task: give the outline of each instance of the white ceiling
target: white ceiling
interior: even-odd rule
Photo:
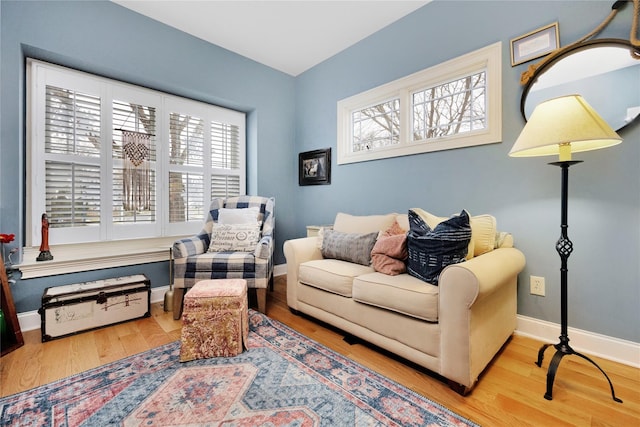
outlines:
[[[246,0],[111,0],[116,3],[158,21],[273,68],[294,76],[301,73],[421,7],[432,0],[386,1],[382,0],[372,1],[363,0],[351,1],[327,0],[322,1],[300,0],[277,1],[267,0],[250,1]]]

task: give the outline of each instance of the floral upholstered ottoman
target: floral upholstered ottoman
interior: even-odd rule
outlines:
[[[248,318],[247,285],[245,279],[221,279],[217,280],[203,280],[197,283],[185,294],[183,310],[181,340],[180,361],[184,362],[196,359],[234,356],[242,352],[246,347],[248,336]]]

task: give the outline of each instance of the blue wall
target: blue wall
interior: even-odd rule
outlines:
[[[403,212],[412,207],[420,207],[444,217],[465,208],[473,214],[490,213],[496,216],[499,229],[513,233],[516,245],[527,255],[527,266],[519,278],[518,314],[560,323],[559,271],[560,260],[554,245],[560,234],[560,170],[546,164],[551,158],[509,158],[508,153],[524,124],[519,111],[522,88],[519,83],[520,75],[531,62],[512,68],[510,64],[510,40],[558,20],[561,44],[566,45],[588,34],[609,14],[612,2],[541,1],[435,1],[299,76],[296,80],[296,139],[299,151],[328,147],[336,148],[336,104],[339,100],[499,41],[503,43],[503,142],[498,144],[344,165],[333,164],[331,186],[299,187],[298,233],[302,233],[305,224],[331,223],[337,210],[360,214],[370,213]],[[617,147],[574,156],[586,162],[570,169],[569,234],[576,247],[569,260],[569,325],[574,327],[640,343],[640,127],[637,122],[620,133],[625,142]],[[630,3],[599,37],[629,38],[632,7]],[[546,298],[529,295],[529,275],[546,277]]]
[[[530,63],[510,67],[509,40],[557,20],[563,46],[589,33],[608,15],[612,2],[541,1],[435,1],[295,78],[273,70],[165,26],[110,3],[100,2],[1,2],[2,46],[0,145],[0,233],[20,231],[22,210],[15,191],[24,192],[24,54],[177,94],[249,112],[250,193],[275,195],[277,202],[277,264],[284,263],[281,248],[285,239],[305,235],[305,225],[331,223],[337,211],[359,214],[403,212],[412,207],[420,207],[442,216],[467,208],[472,214],[491,213],[497,217],[499,228],[513,233],[518,247],[527,255],[527,266],[519,279],[518,314],[559,323],[559,258],[553,247],[559,235],[559,171],[542,158],[516,159],[507,155],[524,124],[519,112],[520,74]],[[333,157],[332,185],[297,187],[297,153],[327,147],[336,148],[336,102],[349,96],[499,41],[503,43],[503,143],[499,144],[337,166]],[[571,169],[569,234],[576,248],[569,261],[569,326],[640,343],[640,161],[640,127],[637,123],[621,132],[624,143],[616,147],[575,156],[585,162]],[[114,272],[106,271],[23,281],[12,287],[18,311],[36,310],[44,286],[114,276]],[[629,4],[599,37],[629,38],[632,10]],[[157,286],[166,285],[166,262],[141,266]],[[529,296],[529,278],[531,274],[546,277],[547,297]],[[86,29],[60,25],[64,15],[72,15],[74,24],[86,20]],[[150,50],[142,54],[137,47],[144,44]],[[20,176],[20,188],[16,189],[14,177]]]
[[[296,166],[290,159],[296,150],[294,138],[294,78],[164,25],[110,2],[102,1],[37,1],[17,2],[4,0],[0,3],[1,25],[1,74],[0,165],[0,233],[16,233],[18,239],[10,247],[20,245],[24,239],[24,207],[20,204],[25,184],[25,57],[32,57],[174,94],[247,112],[248,130],[248,193],[275,197],[278,214],[276,228],[276,264],[284,263],[281,242],[293,233],[290,226],[294,221],[293,196],[297,183]],[[19,281],[12,289],[17,311],[22,312],[38,309],[44,287],[136,273],[146,273],[154,287],[168,285],[168,262],[161,262],[122,268]]]

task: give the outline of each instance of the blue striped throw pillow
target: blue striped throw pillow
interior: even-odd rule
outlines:
[[[426,282],[437,285],[440,273],[448,265],[465,261],[469,243],[471,239],[471,227],[468,213],[464,209],[460,214],[440,223],[432,230],[419,215],[412,210],[408,210],[408,214],[410,229],[407,236],[408,258],[407,273]]]

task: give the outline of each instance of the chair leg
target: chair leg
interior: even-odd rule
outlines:
[[[265,288],[256,288],[256,292],[258,305],[258,309],[261,313],[266,314],[266,299],[267,289]]]
[[[173,299],[173,316],[174,320],[179,320],[181,317],[183,306],[183,299],[185,292],[185,288],[174,288]]]

